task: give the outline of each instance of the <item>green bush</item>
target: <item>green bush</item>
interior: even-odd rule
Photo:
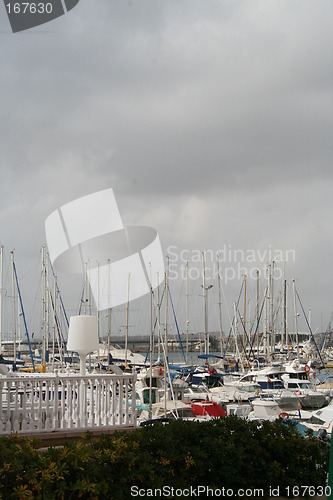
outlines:
[[[36,450],[37,443],[14,435],[0,438],[0,497],[6,499],[101,499],[131,499],[131,486],[144,489],[168,486],[181,489],[205,485],[214,488],[261,488],[267,493],[270,486],[283,488],[299,485],[324,486],[327,478],[329,448],[310,435],[306,439],[298,433],[293,423],[286,423],[279,420],[274,422],[248,422],[232,416],[203,423],[181,421],[173,421],[166,425],[159,424],[145,427],[129,433],[124,432],[93,438],[87,435],[85,440],[78,443],[67,443],[61,448],[51,448],[42,453]]]

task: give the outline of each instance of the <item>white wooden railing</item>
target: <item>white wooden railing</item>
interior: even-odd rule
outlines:
[[[8,434],[15,432],[22,434],[41,434],[50,432],[74,430],[97,430],[118,429],[136,426],[136,411],[130,406],[131,392],[135,393],[136,373],[118,375],[110,374],[91,374],[84,376],[76,374],[56,373],[48,373],[11,376],[0,378],[0,417],[0,434]]]

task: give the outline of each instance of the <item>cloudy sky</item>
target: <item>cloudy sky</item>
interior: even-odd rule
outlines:
[[[71,12],[41,27],[15,34],[11,32],[4,5],[0,5],[1,116],[0,151],[1,171],[0,194],[0,243],[5,247],[5,260],[10,261],[9,251],[15,248],[15,261],[22,283],[22,294],[31,300],[32,281],[39,268],[40,248],[45,241],[44,224],[46,217],[59,206],[81,196],[110,187],[114,189],[124,223],[148,225],[158,229],[165,255],[171,254],[173,269],[182,264],[181,255],[198,268],[195,256],[206,250],[208,257],[207,267],[213,267],[213,256],[225,248],[256,254],[256,262],[247,263],[248,273],[255,268],[263,269],[268,262],[264,251],[279,252],[294,251],[286,266],[287,280],[295,279],[304,307],[310,308],[313,330],[327,327],[333,308],[332,283],[332,217],[333,95],[332,30],[333,4],[331,0],[118,0],[83,0]],[[201,279],[192,279],[189,294],[200,305],[192,307],[192,329],[201,328]],[[243,269],[239,276],[222,285],[227,301],[232,304],[240,291]],[[184,284],[174,279],[174,300],[179,309],[184,309]],[[221,267],[237,269],[244,264],[239,252],[237,259],[232,256]],[[248,278],[248,297],[255,292],[256,280]],[[217,303],[217,286],[215,280],[210,303]],[[78,299],[67,296],[69,310]]]

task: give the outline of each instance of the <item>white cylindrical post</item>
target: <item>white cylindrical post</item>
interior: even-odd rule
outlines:
[[[79,358],[80,356],[80,375],[85,376],[86,374],[86,354],[80,353]]]
[[[80,376],[86,376],[86,357],[88,353],[96,351],[99,349],[98,329],[97,316],[89,316],[83,315],[81,316],[72,316],[70,319],[69,331],[68,336],[67,350],[77,352],[80,358]],[[81,380],[80,389],[80,413],[79,418],[81,426],[84,426],[86,421],[86,403],[85,384],[84,380]]]

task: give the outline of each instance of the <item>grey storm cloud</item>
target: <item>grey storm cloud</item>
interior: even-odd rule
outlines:
[[[333,244],[330,228],[332,175],[333,67],[331,59],[333,6],[331,0],[246,0],[238,1],[166,0],[100,1],[87,0],[53,22],[23,33],[11,34],[4,9],[0,18],[1,42],[0,102],[2,113],[0,148],[1,173],[0,224],[2,245],[16,248],[24,267],[39,259],[39,246],[44,243],[44,220],[55,208],[76,198],[101,189],[113,187],[126,224],[145,224],[157,228],[165,249],[171,244],[180,248],[217,249],[227,242],[240,248],[266,247],[295,248],[297,258],[290,272],[297,275],[307,301],[313,305],[313,317],[319,324],[321,312],[326,322],[331,314],[332,288],[327,275]]]

